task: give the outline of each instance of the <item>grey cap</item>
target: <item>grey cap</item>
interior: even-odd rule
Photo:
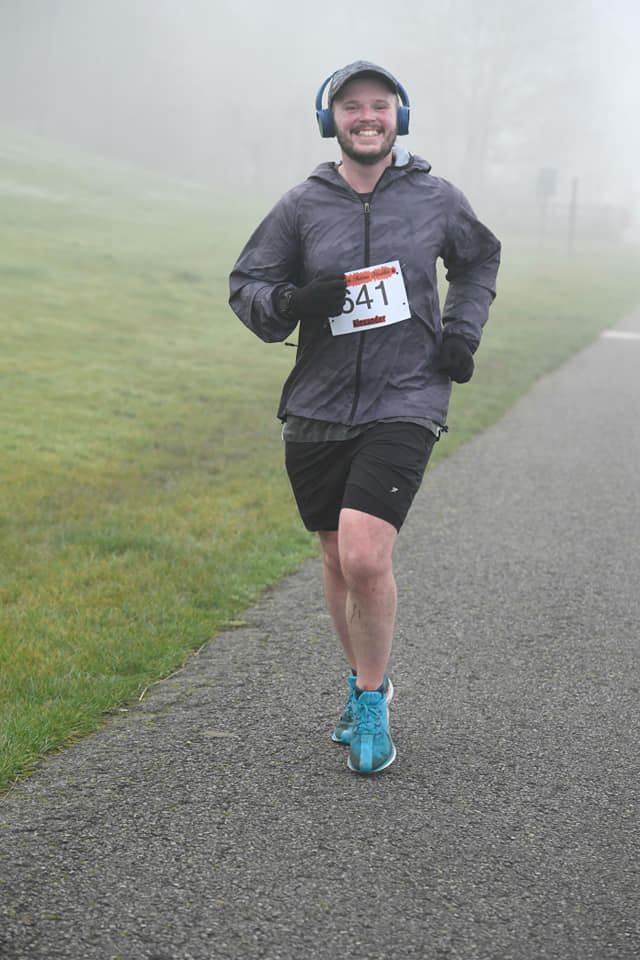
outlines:
[[[330,81],[328,93],[328,104],[330,108],[333,101],[345,84],[356,77],[363,75],[374,76],[378,77],[398,95],[400,91],[397,80],[390,72],[368,61],[358,60],[336,71]]]

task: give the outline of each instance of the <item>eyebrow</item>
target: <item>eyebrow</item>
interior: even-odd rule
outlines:
[[[342,102],[344,105],[351,104],[356,104],[361,103],[363,98],[350,97],[343,100]],[[388,99],[384,97],[376,97],[372,102],[377,105],[378,104],[382,104],[386,105],[390,103]]]

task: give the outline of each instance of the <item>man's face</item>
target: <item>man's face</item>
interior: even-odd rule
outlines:
[[[345,85],[333,102],[332,108],[337,140],[344,154],[353,160],[365,165],[373,165],[381,161],[390,153],[397,135],[397,98],[385,84],[373,78],[356,78]]]

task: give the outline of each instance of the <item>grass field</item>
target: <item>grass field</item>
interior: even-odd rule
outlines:
[[[259,214],[225,209],[203,188],[151,178],[6,134],[0,137],[0,478],[0,789],[31,769],[41,756],[92,730],[120,705],[137,697],[153,681],[168,674],[256,598],[262,589],[315,552],[315,540],[301,528],[284,475],[279,425],[274,414],[281,385],[294,359],[290,347],[260,344],[232,315],[226,303],[228,271]],[[454,392],[448,436],[437,446],[433,463],[500,417],[533,382],[622,316],[640,297],[637,251],[617,250],[570,260],[510,251],[506,245],[500,290],[471,384]]]

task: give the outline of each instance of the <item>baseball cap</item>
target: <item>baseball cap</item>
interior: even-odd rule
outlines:
[[[377,76],[391,88],[395,94],[399,94],[399,88],[397,80],[389,71],[368,61],[358,60],[336,71],[330,81],[328,93],[328,103],[330,108],[333,101],[347,82],[361,75]]]

